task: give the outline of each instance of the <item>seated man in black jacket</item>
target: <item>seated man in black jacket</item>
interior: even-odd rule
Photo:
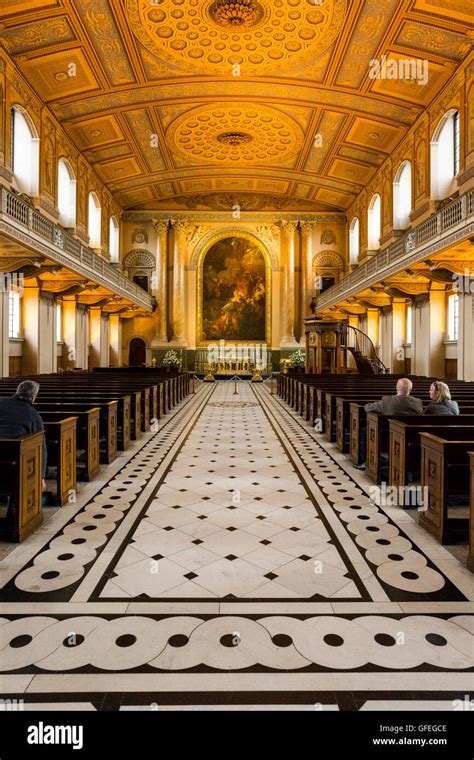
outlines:
[[[33,406],[39,390],[39,384],[31,380],[25,380],[18,385],[15,396],[0,398],[0,438],[19,438],[32,433],[44,430],[44,424],[39,414]],[[46,487],[45,482],[47,467],[47,451],[45,438],[43,434],[43,491]]]

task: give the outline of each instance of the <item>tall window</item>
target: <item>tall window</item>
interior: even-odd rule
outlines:
[[[62,342],[63,338],[62,327],[62,304],[59,302],[57,302],[56,307],[56,338],[57,342]]]
[[[408,304],[406,311],[406,343],[411,345],[412,341],[413,324],[412,319],[413,315],[412,306]]]
[[[76,181],[71,167],[67,159],[61,158],[58,163],[58,207],[60,214],[60,222],[66,227],[74,227],[76,223]]]
[[[460,165],[460,125],[459,112],[455,111],[453,115],[453,163],[454,177],[459,173]]]
[[[120,232],[119,225],[115,216],[111,216],[109,223],[109,248],[110,260],[113,262],[119,262],[119,244],[120,240],[119,235]]]
[[[447,334],[448,340],[457,341],[459,334],[459,294],[452,294],[448,296]]]
[[[460,140],[459,111],[452,110],[443,116],[436,129],[431,144],[431,193],[434,198],[440,200],[447,198],[456,190],[455,176],[459,173],[460,163]]]
[[[11,110],[11,167],[18,187],[20,191],[29,195],[38,195],[39,191],[39,140],[33,123],[24,109],[19,106],[14,106]]]
[[[351,266],[357,265],[359,256],[359,240],[360,228],[359,219],[355,216],[351,223],[349,233],[349,242],[350,262]]]
[[[369,205],[368,214],[368,246],[369,250],[377,250],[380,246],[381,215],[381,199],[379,194],[373,195],[373,197]]]
[[[405,161],[398,170],[393,186],[393,225],[395,229],[406,229],[410,223],[410,214],[412,210],[412,178],[411,165],[410,161]]]
[[[88,227],[89,243],[92,248],[99,248],[101,244],[101,209],[98,197],[94,191],[89,194],[88,209]]]
[[[9,293],[9,338],[20,338],[20,296],[18,292],[10,290]]]

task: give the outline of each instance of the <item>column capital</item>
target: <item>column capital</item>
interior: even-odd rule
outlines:
[[[172,225],[176,232],[181,232],[185,233],[189,228],[190,222],[190,218],[186,217],[185,218],[173,219],[170,220]]]
[[[166,233],[169,224],[169,220],[157,220],[153,219],[153,225],[155,230],[158,234],[162,234]]]
[[[284,220],[280,220],[277,224],[280,228],[282,232],[293,232],[297,228],[298,222],[293,220],[288,220],[282,219]]]
[[[302,221],[304,222],[300,222],[300,226],[301,232],[303,238],[310,237],[316,227],[316,222],[306,221]]]

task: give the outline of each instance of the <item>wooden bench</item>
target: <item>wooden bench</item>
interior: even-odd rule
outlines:
[[[470,462],[469,451],[474,450],[474,434],[470,427],[452,427],[448,426],[441,437],[424,432],[420,433],[421,439],[421,486],[427,489],[428,496],[426,509],[419,514],[419,524],[443,544],[467,539],[469,518],[452,518],[457,506],[452,506],[454,500],[463,501],[468,505],[470,494]]]
[[[116,400],[110,401],[94,401],[78,399],[71,402],[59,401],[40,401],[34,404],[41,416],[43,408],[47,411],[64,410],[71,413],[75,410],[88,410],[93,406],[99,408],[99,440],[100,444],[99,449],[101,463],[110,464],[117,456],[117,409],[118,403]]]
[[[470,466],[470,515],[469,538],[469,551],[467,561],[467,566],[470,571],[474,573],[474,451],[469,452]]]
[[[76,470],[76,417],[67,417],[56,421],[44,421],[45,433],[48,455],[47,466],[56,468],[56,493],[53,497],[54,503],[61,506],[68,502],[70,491],[77,491]]]
[[[381,479],[381,472],[384,465],[384,458],[386,458],[388,467],[388,463],[390,451],[389,424],[389,419],[397,419],[401,421],[408,421],[408,418],[414,418],[414,424],[425,424],[425,422],[435,418],[439,420],[442,415],[437,416],[423,415],[383,415],[373,412],[366,412],[367,428],[367,442],[366,473],[375,483],[379,483]],[[468,406],[461,406],[462,414],[474,414],[474,407]],[[445,417],[455,426],[458,415],[446,415]]]
[[[40,413],[44,422],[54,422],[72,416],[76,417],[76,473],[79,480],[90,481],[100,470],[100,408],[78,409],[72,402],[71,409],[66,411],[42,409]]]
[[[422,419],[417,416],[403,419],[389,418],[388,422],[389,428],[389,474],[388,481],[390,486],[404,486],[411,482],[419,482],[421,470],[421,442],[420,433],[425,432],[442,437],[446,427],[453,427],[466,426],[474,428],[474,414],[463,414],[455,416],[450,415],[440,416],[423,415]]]
[[[3,510],[5,514],[0,518],[0,536],[14,542],[21,542],[43,521],[42,498],[42,453],[43,431],[15,439],[0,439],[0,491],[8,497],[8,506]]]

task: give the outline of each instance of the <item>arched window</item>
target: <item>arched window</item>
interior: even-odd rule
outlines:
[[[448,296],[447,326],[447,338],[451,341],[456,341],[459,337],[459,295],[453,293]]]
[[[74,227],[76,223],[76,181],[71,167],[69,163],[65,158],[61,158],[58,163],[58,207],[60,215],[60,222],[66,227]]]
[[[56,338],[57,342],[62,342],[63,338],[62,321],[62,303],[57,301],[56,306]]]
[[[9,298],[9,338],[19,338],[20,336],[21,323],[20,318],[20,295],[18,291],[14,290],[10,290],[8,294]]]
[[[379,249],[380,245],[381,215],[381,199],[379,194],[375,194],[370,201],[368,212],[368,250],[375,250]]]
[[[349,243],[350,265],[353,266],[357,265],[359,256],[359,248],[360,250],[359,241],[360,227],[358,218],[354,217],[351,223],[349,233]]]
[[[435,131],[431,145],[431,194],[434,199],[441,200],[447,197],[456,190],[455,176],[459,173],[460,163],[460,144],[459,121],[459,112],[453,109],[445,114],[440,121]]]
[[[89,193],[88,210],[88,227],[89,243],[92,248],[99,248],[101,244],[101,208],[98,197],[95,192]]]
[[[412,343],[413,321],[413,313],[412,306],[408,305],[406,308],[406,336],[405,336],[407,345]]]
[[[410,216],[412,209],[412,174],[410,161],[404,161],[400,167],[396,175],[393,185],[393,225],[394,229],[406,229],[410,224]]]
[[[14,106],[11,110],[11,167],[20,191],[29,195],[38,195],[39,191],[39,139],[34,124],[25,109],[20,106]]]
[[[119,254],[120,232],[119,224],[115,216],[111,216],[109,222],[109,246],[110,262],[119,262]]]

